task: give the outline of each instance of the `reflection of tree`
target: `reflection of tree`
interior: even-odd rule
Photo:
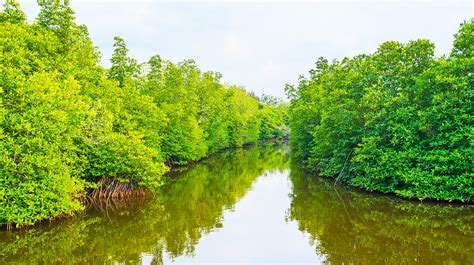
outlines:
[[[224,210],[232,208],[238,200],[244,196],[258,176],[269,170],[282,170],[288,168],[288,146],[272,143],[219,153],[180,173],[180,177],[175,179],[151,200],[131,200],[121,204],[116,204],[114,208],[95,211],[82,218],[58,221],[58,223],[11,233],[0,232],[0,262],[14,262],[31,264],[44,263],[113,263],[114,261],[132,263],[139,263],[142,253],[153,254],[153,263],[162,264],[163,250],[172,258],[185,254],[193,256],[195,247],[202,235],[221,227]]]
[[[474,264],[474,253],[470,250],[474,245],[472,226],[474,222],[474,211],[467,206],[429,205],[376,194],[370,194],[354,191],[346,187],[336,186],[329,180],[308,176],[296,165],[292,165],[290,178],[293,184],[293,192],[289,218],[298,222],[300,230],[309,234],[316,247],[316,252],[327,257],[328,261],[332,263],[377,264],[381,263],[396,264],[410,264],[414,263],[435,264],[443,263],[464,264]]]

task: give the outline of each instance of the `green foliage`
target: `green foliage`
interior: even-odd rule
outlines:
[[[165,158],[171,163],[182,164],[192,160],[196,160],[206,155],[207,147],[204,142],[203,130],[199,126],[197,117],[199,101],[197,91],[200,79],[199,77],[201,73],[193,61],[185,61],[176,65],[171,62],[163,62],[155,56],[148,63],[150,70],[146,77],[143,90],[165,114],[169,121],[163,131],[163,137],[161,149]]]
[[[462,24],[459,33],[455,35],[454,47],[450,57],[433,58],[434,45],[426,40],[412,41],[405,45],[395,42],[385,42],[374,54],[358,56],[330,63],[322,58],[316,64],[316,69],[310,71],[310,77],[301,79],[297,87],[287,86],[287,93],[291,99],[290,118],[293,145],[298,156],[303,158],[308,168],[318,171],[322,175],[332,177],[366,189],[394,193],[404,197],[429,198],[452,200],[472,200],[474,196],[472,126],[473,76],[472,38],[474,29],[472,20]]]
[[[68,0],[38,0],[38,4],[41,8],[38,17],[38,23],[43,26],[52,29],[56,31],[66,31],[74,26],[74,11],[70,8]]]
[[[138,64],[133,58],[128,57],[128,50],[125,43],[124,39],[119,37],[115,37],[114,50],[111,60],[112,65],[108,72],[108,78],[114,79],[118,81],[121,87],[125,86],[125,81],[130,81],[137,77],[139,73],[139,69]]]
[[[100,55],[90,39],[86,25],[76,25],[74,13],[67,0],[47,0],[37,1],[41,8],[36,22],[28,23],[17,2],[7,0],[0,15],[0,197],[0,224],[25,225],[71,213],[84,207],[78,200],[103,180],[109,183],[126,182],[155,190],[165,182],[163,176],[169,169],[166,164],[186,164],[228,147],[238,147],[262,138],[260,127],[262,116],[284,116],[284,112],[276,106],[268,107],[238,87],[226,87],[220,83],[221,74],[212,72],[201,72],[191,59],[175,64],[155,56],[142,65],[130,57],[124,40],[116,36],[111,68],[107,70],[99,65]],[[270,126],[281,128],[283,119],[277,117]],[[266,110],[259,112],[259,105]]]
[[[288,104],[276,98],[267,95],[263,95],[261,99],[261,103],[259,105],[259,111],[261,123],[260,126],[260,139],[277,139],[286,138],[289,136],[288,117]]]
[[[19,5],[17,1],[13,0],[6,0],[3,6],[4,7],[4,11],[0,13],[0,23],[4,23],[8,22],[13,24],[17,24],[24,23],[26,20],[26,14],[21,10]]]
[[[473,45],[474,41],[474,27],[473,18],[469,21],[462,22],[459,32],[455,34],[455,38],[451,55],[453,57],[472,58],[474,55],[474,49]]]
[[[79,134],[81,122],[87,115],[87,106],[78,94],[77,82],[72,79],[60,80],[53,75],[45,73],[38,73],[31,76],[23,85],[8,93],[3,93],[3,107],[2,128],[0,132],[0,173],[2,177],[0,181],[0,223],[30,224],[42,219],[48,219],[83,208],[77,199],[81,193],[84,184],[73,165],[79,159],[75,154],[74,138]]]
[[[65,69],[56,60],[63,55],[58,51],[59,37],[43,27],[5,21],[0,26],[0,45],[2,52],[0,56],[0,68],[1,108],[0,133],[2,140],[0,144],[1,161],[0,166],[1,179],[0,192],[0,224],[30,224],[43,219],[49,219],[81,209],[83,209],[77,198],[82,195],[86,183],[81,177],[83,161],[74,142],[80,139],[84,123],[92,113],[90,111],[88,98],[81,95],[80,85],[75,78],[60,71]]]
[[[188,60],[176,64],[162,59],[156,54],[144,66],[145,74],[142,90],[146,95],[150,96],[160,109],[164,112],[169,122],[163,130],[161,150],[166,160],[171,164],[184,164],[191,160],[197,160],[221,149],[231,147],[239,147],[244,144],[253,142],[263,138],[268,138],[261,129],[262,117],[278,115],[285,116],[284,109],[278,106],[271,107],[258,101],[243,89],[235,86],[226,87],[220,83],[221,74],[213,72],[201,72],[197,67],[194,61]],[[284,118],[273,121],[272,125],[278,128],[284,127]],[[266,108],[259,110],[259,105]]]

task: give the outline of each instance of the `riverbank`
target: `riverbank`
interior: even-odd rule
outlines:
[[[19,229],[28,229],[43,225],[46,223],[53,223],[63,219],[74,218],[83,215],[89,207],[94,207],[98,208],[111,205],[122,204],[127,204],[127,200],[133,201],[140,198],[147,198],[155,196],[161,191],[161,187],[153,190],[140,185],[136,182],[132,183],[128,182],[121,182],[115,178],[102,178],[97,183],[94,188],[85,189],[85,194],[78,198],[84,208],[71,213],[57,216],[51,219],[41,220],[32,224],[19,226],[12,224],[5,224],[0,227],[8,230]],[[259,145],[283,144],[287,141],[275,139],[263,140],[253,143],[246,143],[240,147],[232,147],[224,148],[195,161],[190,161],[186,164],[176,164],[171,166],[162,185],[172,185],[173,179],[177,178],[184,171],[189,170],[200,163],[206,163],[207,160],[220,156],[228,152],[238,152],[239,149],[246,150]]]

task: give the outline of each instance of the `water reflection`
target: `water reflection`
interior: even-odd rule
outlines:
[[[366,193],[340,186],[335,186],[329,181],[304,174],[298,166],[289,163],[289,146],[280,144],[268,144],[220,153],[189,168],[173,174],[177,176],[153,198],[110,202],[108,206],[93,208],[84,216],[42,225],[28,230],[10,232],[0,231],[0,264],[8,263],[27,264],[81,263],[88,264],[138,263],[197,262],[225,261],[242,262],[321,262],[325,260],[335,264],[414,264],[474,264],[474,208],[467,206],[442,206],[416,203],[384,195]]]
[[[325,257],[330,263],[339,264],[455,264],[474,264],[474,209],[469,206],[443,206],[424,203],[413,202],[378,194],[366,193],[340,186],[334,186],[331,181],[306,175],[297,165],[292,165],[290,177],[293,187],[291,207],[288,213],[288,218],[299,222],[299,230],[309,234],[317,254]]]
[[[197,164],[189,170],[183,170],[175,180],[152,199],[129,201],[98,211],[93,210],[82,218],[66,220],[28,230],[8,233],[4,231],[0,231],[0,263],[11,262],[27,264],[50,263],[91,263],[96,264],[121,262],[137,264],[145,258],[155,264],[162,264],[164,252],[172,259],[184,254],[193,256],[198,240],[205,234],[222,227],[222,220],[224,211],[233,207],[238,200],[244,196],[258,176],[269,170],[283,170],[288,168],[288,145],[267,144],[231,151],[223,152]]]

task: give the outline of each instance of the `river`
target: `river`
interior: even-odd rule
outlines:
[[[147,198],[104,202],[90,206],[86,212],[75,217],[38,225],[32,228],[12,231],[0,230],[0,263],[36,264],[40,263],[125,264],[239,263],[251,264],[296,263],[371,264],[474,264],[474,207],[467,205],[439,204],[404,200],[393,196],[365,192],[341,185],[334,185],[330,180],[306,174],[297,163],[291,162],[288,144],[267,143],[234,150],[228,150],[212,156],[190,167],[174,171],[172,180],[157,195]]]

